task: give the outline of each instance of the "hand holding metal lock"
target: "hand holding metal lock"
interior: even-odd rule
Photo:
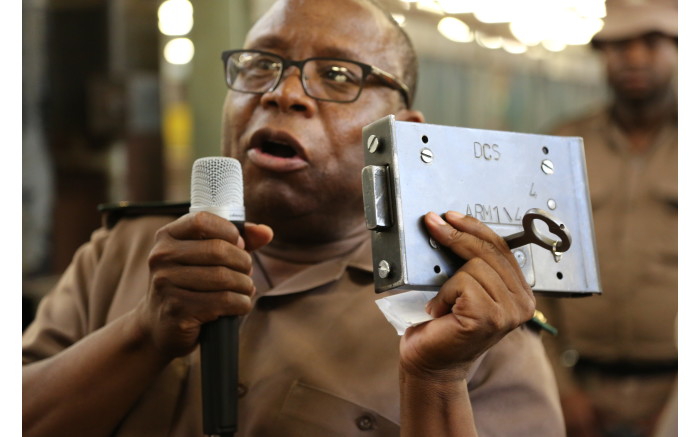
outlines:
[[[523,231],[507,236],[503,237],[511,250],[529,244],[535,244],[551,251],[556,262],[561,261],[561,254],[567,251],[571,246],[571,236],[564,223],[563,223],[551,214],[538,208],[534,208],[527,211],[522,219]],[[540,220],[547,224],[549,231],[561,239],[558,241],[554,240],[541,233],[535,225],[535,220]]]

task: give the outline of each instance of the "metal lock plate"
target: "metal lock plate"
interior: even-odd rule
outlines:
[[[423,224],[423,215],[430,211],[440,214],[452,209],[476,217],[503,237],[523,230],[522,219],[526,211],[535,208],[549,212],[566,225],[571,235],[571,246],[558,262],[552,252],[531,244],[512,249],[527,279],[535,292],[559,296],[580,296],[601,293],[582,139],[577,137],[561,137],[474,129],[397,121],[392,114],[363,128],[366,167],[362,171],[366,222],[372,233],[375,291],[402,290],[437,290],[465,261],[431,241]]]

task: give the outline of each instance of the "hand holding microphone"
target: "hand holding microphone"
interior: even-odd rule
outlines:
[[[216,165],[204,170],[196,163],[197,178],[193,177],[192,212],[166,225],[157,232],[155,244],[149,256],[151,284],[147,297],[141,307],[142,322],[163,358],[168,360],[191,353],[201,341],[202,348],[203,395],[205,432],[209,434],[226,434],[235,419],[236,410],[224,396],[237,396],[237,378],[231,363],[236,352],[235,343],[237,332],[235,316],[247,314],[252,309],[250,297],[255,289],[250,275],[252,260],[248,252],[265,245],[272,239],[272,230],[265,225],[243,224],[242,185],[237,178],[237,194],[223,194],[231,190],[231,179]],[[239,212],[238,227],[231,222],[229,214],[224,212],[230,205],[228,199],[219,205],[220,198],[240,200],[233,209]],[[201,190],[212,190],[211,200],[203,200]],[[222,395],[214,391],[224,386],[227,394]],[[244,246],[239,240],[245,227]]]

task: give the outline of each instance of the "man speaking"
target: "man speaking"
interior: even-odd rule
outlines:
[[[410,108],[416,81],[416,58],[408,38],[390,17],[371,0],[281,0],[251,28],[243,48],[227,51],[223,56],[228,94],[223,108],[222,153],[242,163],[247,224],[244,239],[232,223],[213,214],[153,215],[125,219],[95,232],[90,242],[82,247],[54,291],[46,297],[23,338],[23,427],[25,436],[202,436],[201,386],[198,341],[202,325],[224,316],[241,316],[237,436],[395,436],[402,435],[563,436],[563,423],[553,377],[537,333],[524,323],[534,315],[534,297],[506,243],[481,222],[450,211],[426,212],[425,223],[432,237],[468,261],[445,285],[426,309],[436,319],[398,336],[375,305],[369,234],[365,227],[360,174],[363,166],[362,127],[390,113],[398,120],[423,121],[423,114]]]

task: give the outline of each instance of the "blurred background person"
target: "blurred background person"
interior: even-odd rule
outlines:
[[[677,116],[678,17],[676,1],[634,1],[608,0],[605,27],[592,39],[592,45],[603,60],[611,93],[611,103],[584,117],[564,124],[554,130],[553,134],[583,137],[596,236],[603,295],[579,300],[539,300],[538,304],[559,331],[559,336],[547,338],[551,358],[556,369],[569,436],[617,436],[634,437],[651,435],[664,406],[672,395],[677,373],[677,350],[674,338],[678,295],[678,125]]]

